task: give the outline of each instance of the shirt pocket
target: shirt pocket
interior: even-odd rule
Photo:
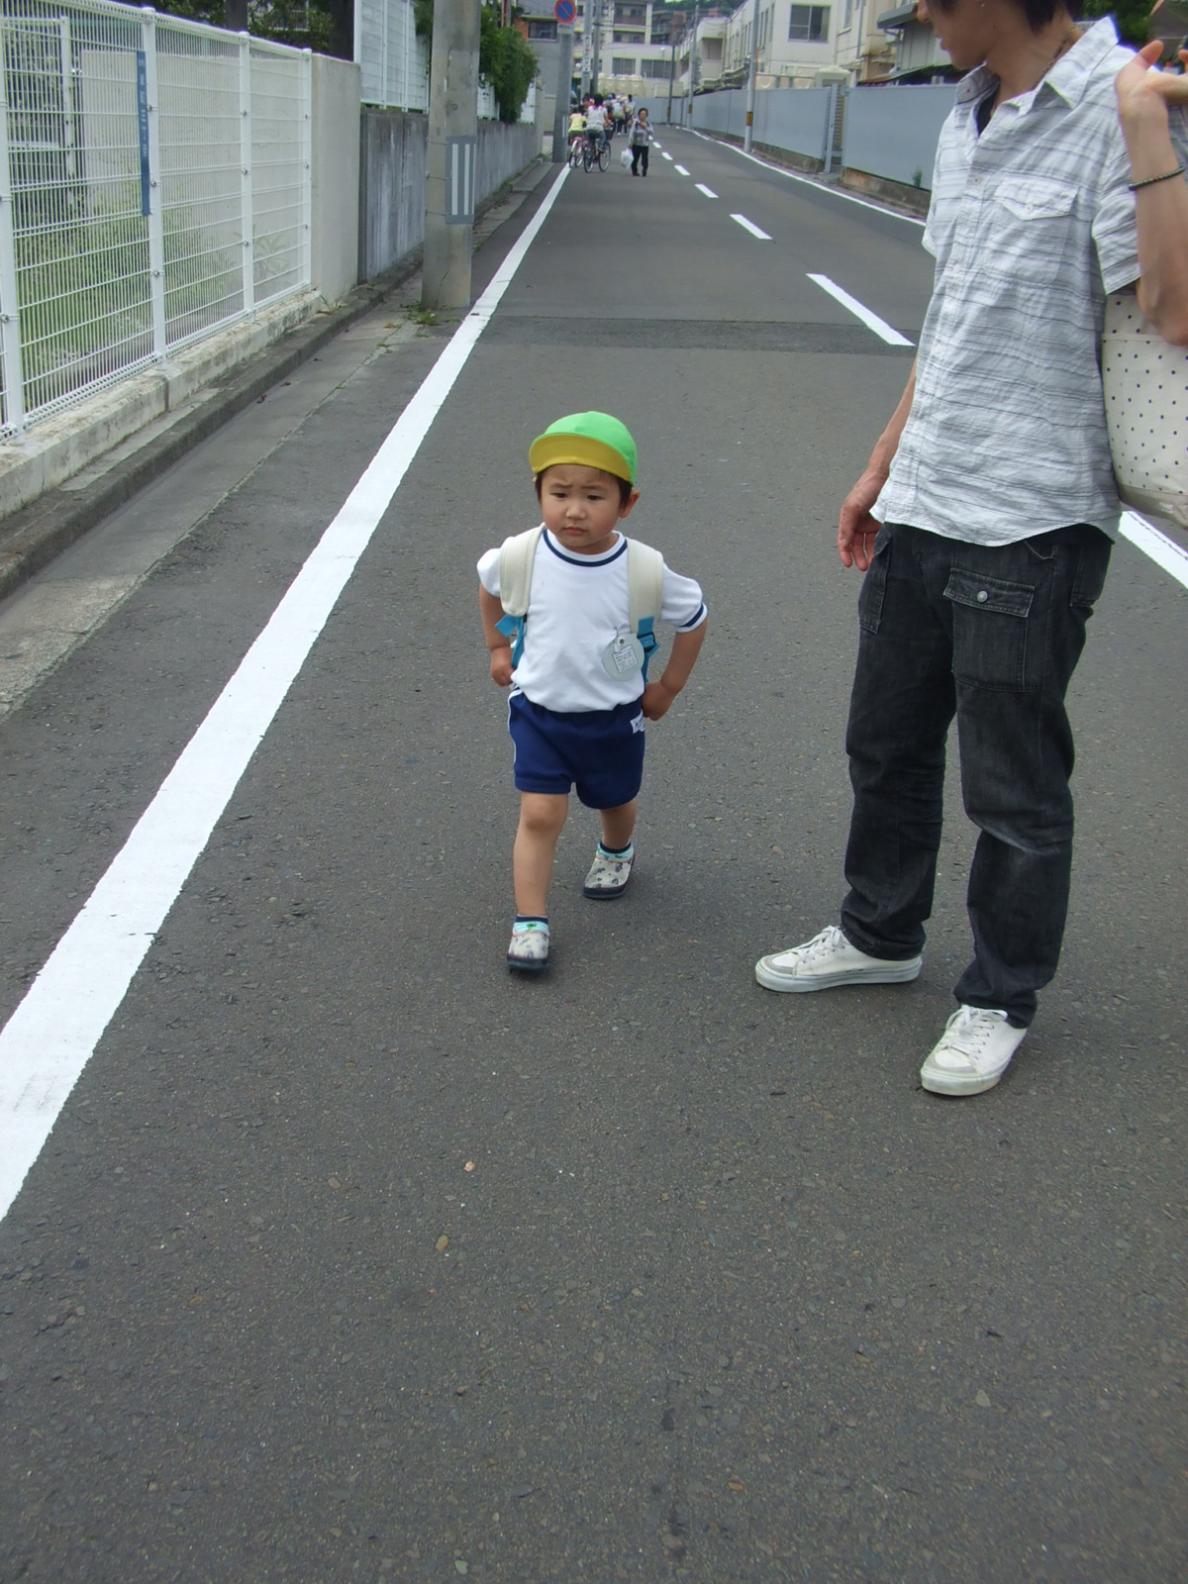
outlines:
[[[1059,279],[1074,240],[1077,193],[1076,189],[1046,178],[1007,178],[999,182],[985,211],[986,228],[981,259],[989,272],[1023,282],[1049,284]]]
[[[1003,580],[954,566],[944,590],[944,598],[951,603],[953,674],[957,682],[989,690],[1019,692],[1035,685],[1027,676],[1029,622],[1036,591],[1034,586]]]

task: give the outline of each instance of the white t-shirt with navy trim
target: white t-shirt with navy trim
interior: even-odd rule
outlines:
[[[616,636],[628,627],[627,539],[622,534],[610,549],[599,555],[578,555],[567,551],[545,530],[537,544],[521,659],[513,674],[513,682],[532,702],[562,713],[609,709],[638,699],[644,690],[641,673],[614,678],[603,668],[602,657]],[[660,620],[680,631],[692,631],[707,619],[700,584],[663,566]],[[486,593],[499,598],[499,547],[487,551],[478,562],[479,580]]]

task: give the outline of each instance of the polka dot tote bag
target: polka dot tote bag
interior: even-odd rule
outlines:
[[[1111,453],[1120,496],[1125,503],[1147,516],[1167,520],[1188,530],[1188,350],[1172,346],[1145,324],[1133,291],[1107,298],[1102,343],[1102,373]]]

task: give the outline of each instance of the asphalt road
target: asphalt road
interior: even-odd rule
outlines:
[[[837,507],[904,384],[911,361],[806,277],[822,273],[914,341],[930,284],[918,226],[771,172],[688,134],[664,134],[649,177],[571,173],[255,754],[0,1229],[0,1578],[7,1584],[407,1581],[957,1584],[1159,1584],[1185,1575],[1183,1173],[1185,648],[1183,589],[1122,543],[1075,687],[1079,855],[1065,962],[1011,1073],[986,1097],[945,1102],[915,1083],[969,949],[962,887],[972,842],[954,786],[928,955],[915,985],[779,998],[753,984],[752,961],[835,918],[848,799],[842,740],[859,587],[831,548]],[[206,444],[57,570],[84,601],[118,587],[118,602],[0,721],[0,1016],[10,1016],[441,350],[453,327],[401,327],[388,309]],[[621,414],[640,441],[642,499],[632,527],[705,586],[711,631],[690,688],[650,737],[638,876],[622,904],[593,907],[579,893],[594,834],[579,810],[562,839],[552,911],[557,960],[545,982],[514,980],[503,967],[515,809],[502,698],[487,680],[473,569],[481,550],[535,520],[526,444],[555,415],[598,404]],[[481,286],[549,184],[475,259]],[[36,624],[42,579],[0,610],[13,632]],[[164,535],[155,566],[127,577],[127,548],[149,529]]]

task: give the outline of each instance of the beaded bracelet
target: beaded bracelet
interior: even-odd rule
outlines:
[[[1134,182],[1128,184],[1129,190],[1133,192],[1141,188],[1167,181],[1184,174],[1184,165],[1178,165],[1175,169],[1164,174]]]

